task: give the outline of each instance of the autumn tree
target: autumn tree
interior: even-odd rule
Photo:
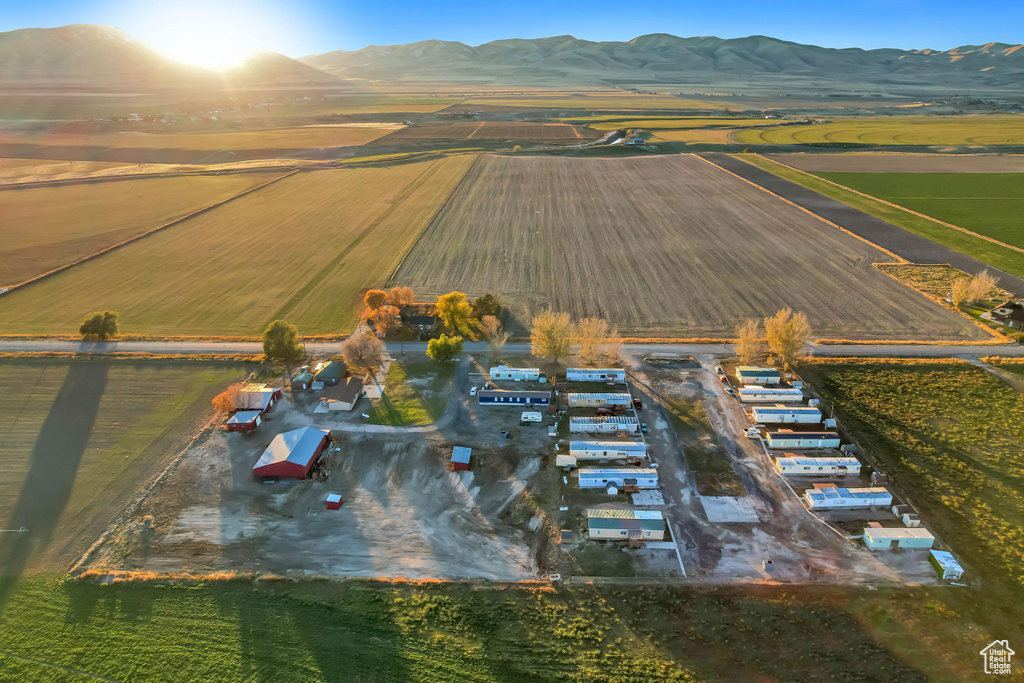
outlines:
[[[610,362],[616,362],[621,360],[623,349],[623,344],[616,329],[613,329],[605,339],[600,346],[602,355]]]
[[[954,308],[958,308],[969,299],[969,293],[971,286],[971,282],[969,278],[964,277],[956,279],[952,282],[950,292],[950,301]]]
[[[378,289],[369,289],[364,297],[364,302],[367,307],[372,310],[377,310],[387,302],[388,294],[382,290]]]
[[[374,326],[378,335],[385,337],[399,327],[401,323],[401,316],[398,308],[393,305],[386,305],[378,308],[375,314]]]
[[[497,297],[490,293],[486,293],[473,301],[472,306],[474,317],[481,318],[485,316],[492,316],[496,317],[500,314],[502,307]]]
[[[470,322],[472,318],[472,309],[464,293],[454,291],[439,297],[435,306],[437,316],[441,319],[446,328],[453,332],[460,331],[468,334]]]
[[[397,307],[409,306],[413,304],[414,297],[412,288],[408,287],[394,287],[388,292],[386,302],[391,305]]]
[[[237,385],[229,386],[225,391],[220,393],[213,398],[212,403],[216,410],[223,412],[231,412],[235,410],[240,389]]]
[[[301,336],[296,326],[281,320],[273,320],[263,332],[263,347],[266,358],[286,361],[295,360],[303,356],[304,352],[301,341]]]
[[[584,318],[576,323],[574,327],[574,340],[579,346],[578,354],[584,364],[592,365],[598,360],[602,353],[602,346],[609,337],[609,325],[606,319],[599,318]]]
[[[341,354],[344,361],[349,367],[371,371],[381,365],[385,354],[385,347],[381,339],[365,334],[352,334],[341,344]]]
[[[568,355],[572,347],[574,334],[574,329],[568,313],[558,313],[548,310],[532,318],[531,347],[533,355],[552,358],[552,379],[553,381],[558,360]]]
[[[98,340],[102,341],[114,338],[118,333],[118,313],[114,311],[95,312],[85,319],[81,325],[79,331],[83,339],[88,340]]]
[[[984,270],[971,280],[968,288],[967,301],[973,303],[990,298],[997,283],[999,281],[986,270]]]
[[[484,315],[480,322],[480,326],[481,330],[488,339],[492,339],[501,327],[501,324],[497,317],[493,315]]]
[[[806,344],[810,341],[811,333],[811,328],[805,314],[801,312],[794,313],[790,308],[785,308],[764,320],[765,333],[767,345],[772,354],[788,369],[804,352]]]
[[[463,338],[455,335],[449,336],[443,334],[436,338],[428,341],[427,356],[440,363],[445,363],[449,362],[462,353],[463,347]]]
[[[492,365],[496,364],[500,361],[506,344],[509,338],[509,333],[502,331],[498,331],[488,339],[488,357]]]
[[[736,335],[735,352],[743,364],[752,364],[761,360],[765,353],[765,332],[760,322],[755,319],[748,319],[736,327]]]

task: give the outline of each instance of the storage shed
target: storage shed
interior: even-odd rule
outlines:
[[[451,458],[452,468],[457,471],[464,471],[470,469],[471,452],[471,448],[458,446],[454,446]]]
[[[624,432],[637,433],[639,429],[639,421],[635,416],[617,415],[615,416],[581,417],[570,417],[569,429],[570,433],[607,433]]]
[[[820,424],[822,417],[820,410],[816,407],[804,406],[785,406],[780,403],[773,406],[755,406],[752,410],[752,415],[754,422],[764,424]]]
[[[291,391],[304,391],[310,389],[314,378],[312,374],[304,371],[297,374],[291,379]]]
[[[320,403],[331,411],[352,411],[363,393],[363,380],[355,377],[349,377],[332,386],[326,386],[320,397]]]
[[[924,528],[875,528],[869,527],[864,529],[864,542],[869,550],[883,550],[897,548],[931,549],[934,543],[934,536]]]
[[[262,385],[251,385],[241,389],[235,399],[235,406],[237,410],[257,410],[261,412],[265,412],[271,408],[282,396],[281,390],[266,387]]]
[[[589,535],[591,539],[606,540],[620,540],[625,541],[635,539],[657,541],[664,540],[665,522],[661,512],[645,510],[592,508],[587,510]]]
[[[601,368],[567,368],[566,373],[567,381],[590,382],[606,382],[611,381],[617,383],[625,383],[625,369]]]
[[[929,562],[941,580],[959,580],[963,578],[963,570],[951,553],[945,551],[935,550],[931,550],[929,557]]]
[[[250,432],[255,430],[262,422],[262,411],[258,410],[247,410],[245,411],[237,411],[229,418],[225,426],[228,431],[241,432]]]
[[[316,373],[314,377],[314,381],[323,382],[325,387],[337,385],[346,372],[346,366],[344,362],[337,360],[331,360],[320,368]]]
[[[738,382],[742,385],[776,386],[780,384],[781,380],[781,375],[779,371],[774,368],[742,365],[736,368],[735,375]]]
[[[567,398],[569,407],[610,407],[615,406],[628,407],[633,402],[629,393],[568,393]]]
[[[902,521],[905,527],[912,528],[916,528],[921,526],[921,520],[918,514],[907,512],[902,515]]]
[[[748,402],[799,403],[803,401],[803,393],[801,389],[747,385],[740,388],[738,393],[741,401]]]
[[[308,426],[278,434],[272,441],[253,468],[254,475],[259,478],[277,477],[303,479],[307,477],[310,471],[331,439],[331,431]]]
[[[479,405],[505,405],[510,406],[539,405],[546,406],[551,403],[551,391],[512,391],[490,390],[480,390],[477,395]]]
[[[491,381],[504,380],[522,381],[525,380],[536,381],[541,379],[541,373],[539,368],[517,368],[500,365],[502,366],[491,367],[489,372]]]
[[[838,509],[857,509],[886,507],[892,504],[892,496],[885,488],[844,488],[831,486],[808,489],[804,496],[809,508],[815,510]]]
[[[632,486],[642,489],[658,489],[658,474],[656,469],[650,468],[580,468],[579,473],[579,488],[600,488],[613,484],[620,488],[628,486]]]
[[[332,493],[327,495],[325,502],[326,508],[330,510],[338,510],[342,507],[343,501],[341,494]]]
[[[805,457],[792,454],[788,454],[775,459],[775,466],[780,474],[791,476],[835,476],[856,475],[860,473],[861,463],[856,458],[844,457],[829,457],[823,458]]]
[[[840,436],[834,432],[801,432],[790,430],[780,430],[773,432],[768,432],[766,438],[767,448],[772,449],[817,449],[838,448],[840,444]]]

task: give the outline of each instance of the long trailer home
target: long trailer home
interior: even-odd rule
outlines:
[[[777,369],[769,367],[762,367],[741,365],[736,368],[735,375],[738,382],[742,385],[776,386],[780,384],[781,380],[781,374]]]
[[[813,510],[844,509],[855,509],[887,507],[892,504],[892,495],[884,488],[879,487],[861,488],[844,488],[833,486],[825,486],[806,490],[804,495],[807,506]]]
[[[656,541],[664,540],[665,530],[665,522],[661,512],[652,510],[614,509],[592,508],[587,510],[589,538],[600,540],[617,540],[626,541],[633,540]]]
[[[817,407],[807,406],[787,406],[780,404],[772,406],[756,406],[752,409],[751,414],[754,422],[764,424],[820,424],[823,416]]]
[[[490,368],[489,374],[492,381],[503,380],[521,381],[526,380],[536,381],[540,380],[542,374],[539,368],[515,368],[502,365]]]
[[[934,536],[924,528],[888,528],[869,526],[864,529],[863,541],[869,550],[885,550],[899,548],[932,549],[935,540]]]
[[[813,432],[806,432],[790,430],[781,430],[767,433],[765,441],[769,449],[825,449],[838,448],[841,442],[838,434],[834,432],[817,431]]]
[[[738,392],[740,400],[744,402],[780,403],[801,403],[804,397],[801,389],[794,388],[770,387],[747,385],[741,387]]]
[[[570,433],[613,433],[620,432],[637,433],[639,429],[639,421],[635,416],[616,415],[614,416],[580,417],[570,417],[569,429]]]
[[[556,466],[563,467],[575,467],[580,460],[613,460],[624,461],[634,458],[646,458],[647,453],[646,446],[643,442],[609,442],[571,441],[569,454],[559,453],[556,457]]]
[[[627,393],[568,393],[567,398],[569,407],[628,407],[632,403],[631,395]]]
[[[625,369],[599,368],[567,368],[566,373],[567,381],[590,382],[606,382],[625,383]]]
[[[547,406],[551,404],[551,391],[513,391],[491,390],[479,390],[477,396],[479,405],[489,405],[522,406],[526,405]]]
[[[788,454],[775,459],[774,463],[777,470],[781,475],[796,476],[837,476],[860,475],[861,463],[857,458],[849,457],[806,457],[793,454]]]
[[[620,488],[631,486],[641,489],[658,489],[658,474],[656,469],[650,468],[634,468],[579,468],[579,488],[606,488],[609,484],[613,484]]]

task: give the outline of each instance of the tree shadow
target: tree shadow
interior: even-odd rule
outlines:
[[[30,458],[31,465],[12,513],[4,525],[5,529],[27,528],[24,533],[4,533],[0,539],[0,607],[6,602],[33,554],[44,548],[50,543],[71,496],[78,471],[98,415],[100,401],[105,391],[109,366],[101,362],[71,363],[62,385],[42,425]]]

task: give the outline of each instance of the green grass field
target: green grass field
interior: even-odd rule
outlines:
[[[449,398],[455,363],[440,364],[430,359],[409,363],[393,362],[389,368],[382,397],[373,401],[373,406],[370,412],[370,423],[394,426],[410,426],[432,424],[443,414]]]
[[[0,319],[5,333],[74,333],[84,316],[95,310],[118,310],[122,333],[186,335],[259,335],[269,321],[280,317],[297,324],[305,334],[347,332],[355,323],[362,290],[385,282],[434,213],[474,160],[473,156],[459,156],[417,163],[300,173],[233,202],[0,299]]]
[[[820,177],[944,221],[1019,247],[1024,247],[1024,174],[1004,173],[978,173],[960,174],[936,173],[816,173]]]
[[[907,145],[974,146],[1024,145],[1024,117],[992,116],[966,116],[962,117],[906,117],[862,118],[830,121],[822,124],[795,125],[775,128],[741,131],[734,136],[740,143],[781,145],[822,144],[881,146]]]
[[[11,359],[0,362],[0,529],[29,527],[25,535],[0,534],[0,575],[28,568],[68,568],[106,528],[113,511],[136,495],[137,489],[177,450],[175,445],[191,436],[195,420],[210,411],[209,400],[220,385],[245,375],[241,364],[113,360],[34,360]]]
[[[760,118],[651,116],[642,118],[605,115],[597,115],[585,117],[570,117],[560,118],[555,120],[571,123],[585,124],[594,129],[606,131],[622,128],[637,128],[657,130],[683,130],[709,128],[725,128],[729,129],[749,126],[766,125],[766,121]]]
[[[1024,277],[1024,254],[930,220],[884,204],[870,197],[865,197],[844,188],[836,186],[816,176],[756,155],[743,154],[737,157],[751,164],[886,221],[1015,275]],[[957,176],[965,179],[968,174]]]
[[[908,493],[926,521],[991,589],[1001,588],[1009,595],[1024,596],[1024,500],[1020,493],[1024,488],[1024,395],[984,370],[964,362],[918,361],[869,362],[852,360],[815,362],[800,370],[836,409],[837,416],[902,489]]]

